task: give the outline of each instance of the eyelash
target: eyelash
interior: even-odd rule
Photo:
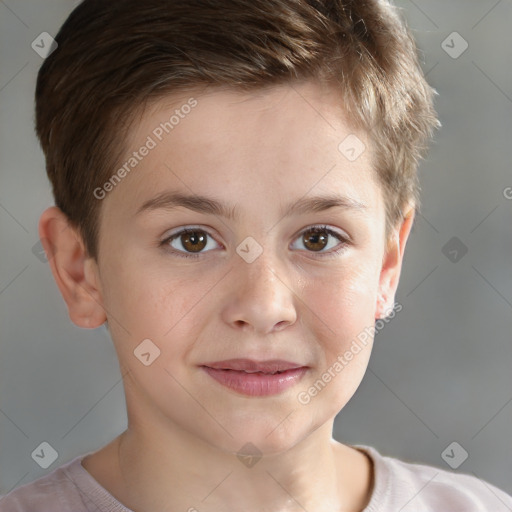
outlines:
[[[331,229],[324,225],[315,225],[304,230],[298,235],[300,235],[306,232],[314,232],[312,233],[324,232],[337,238],[340,242],[339,247],[328,252],[322,253],[318,253],[320,258],[324,258],[335,257],[344,250],[349,243],[349,239],[343,236],[339,233]],[[177,232],[163,240],[159,245],[161,246],[168,246],[168,243],[182,235],[201,231],[205,233],[209,236],[213,236],[207,231],[198,227],[196,228],[186,228]],[[199,258],[203,253],[198,253],[194,254],[176,250],[171,248],[165,248],[174,255],[185,258]],[[314,253],[314,251],[305,251],[310,252]]]

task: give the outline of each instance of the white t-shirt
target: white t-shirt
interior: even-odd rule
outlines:
[[[449,471],[431,466],[409,463],[394,458],[383,456],[372,447],[361,445],[352,446],[363,451],[372,458],[374,471],[374,485],[370,501],[364,512],[512,512],[512,497],[494,486],[474,476]],[[90,475],[80,463],[87,454],[80,455],[46,475],[32,482],[19,487],[0,498],[0,512],[133,512],[118,501]]]

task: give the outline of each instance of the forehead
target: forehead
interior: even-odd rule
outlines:
[[[334,88],[315,82],[304,82],[299,84],[285,84],[248,92],[216,88],[205,91],[193,90],[188,94],[165,98],[152,104],[132,128],[124,163],[143,146],[151,147],[140,159],[112,195],[137,209],[146,200],[166,189],[186,193],[232,199],[231,203],[260,204],[263,197],[274,203],[283,204],[308,194],[315,195],[338,192],[364,203],[377,204],[380,192],[374,178],[371,150],[367,135],[352,128],[343,109],[340,94]],[[359,158],[347,152],[345,146],[354,144]]]

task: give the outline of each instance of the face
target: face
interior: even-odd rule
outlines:
[[[130,420],[146,428],[181,428],[211,444],[235,452],[249,440],[263,452],[274,453],[289,448],[335,417],[353,395],[365,372],[371,349],[371,339],[338,371],[332,366],[349,350],[360,333],[374,325],[385,273],[399,269],[396,257],[386,269],[384,200],[372,168],[371,146],[365,134],[353,130],[347,122],[335,91],[315,83],[273,87],[253,95],[219,89],[155,104],[132,132],[124,164],[137,151],[137,164],[101,198],[102,206],[97,273],[102,303],[123,371],[130,370],[125,389]],[[240,358],[262,361],[280,359],[304,368],[286,389],[278,387],[266,394],[249,395],[222,384],[202,366],[209,363]],[[337,148],[350,135],[356,135],[367,148],[355,161]],[[170,195],[203,196],[222,205],[225,211],[205,209],[206,200],[178,205],[168,202]],[[339,198],[339,205],[314,209],[291,207],[305,204],[314,197]],[[318,392],[308,392],[331,367],[331,377]],[[178,109],[179,113],[167,133],[161,126]]]

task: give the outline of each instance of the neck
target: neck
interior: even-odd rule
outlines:
[[[363,453],[331,439],[332,425],[326,424],[293,447],[281,453],[249,457],[221,450],[186,432],[177,430],[171,434],[168,430],[155,436],[154,428],[150,434],[140,425],[136,428],[131,427],[117,438],[117,468],[120,482],[118,490],[119,500],[134,511],[163,510],[176,510],[218,512],[231,510],[289,512],[300,509],[336,512],[343,510],[361,511],[369,501],[371,484],[371,463]]]

